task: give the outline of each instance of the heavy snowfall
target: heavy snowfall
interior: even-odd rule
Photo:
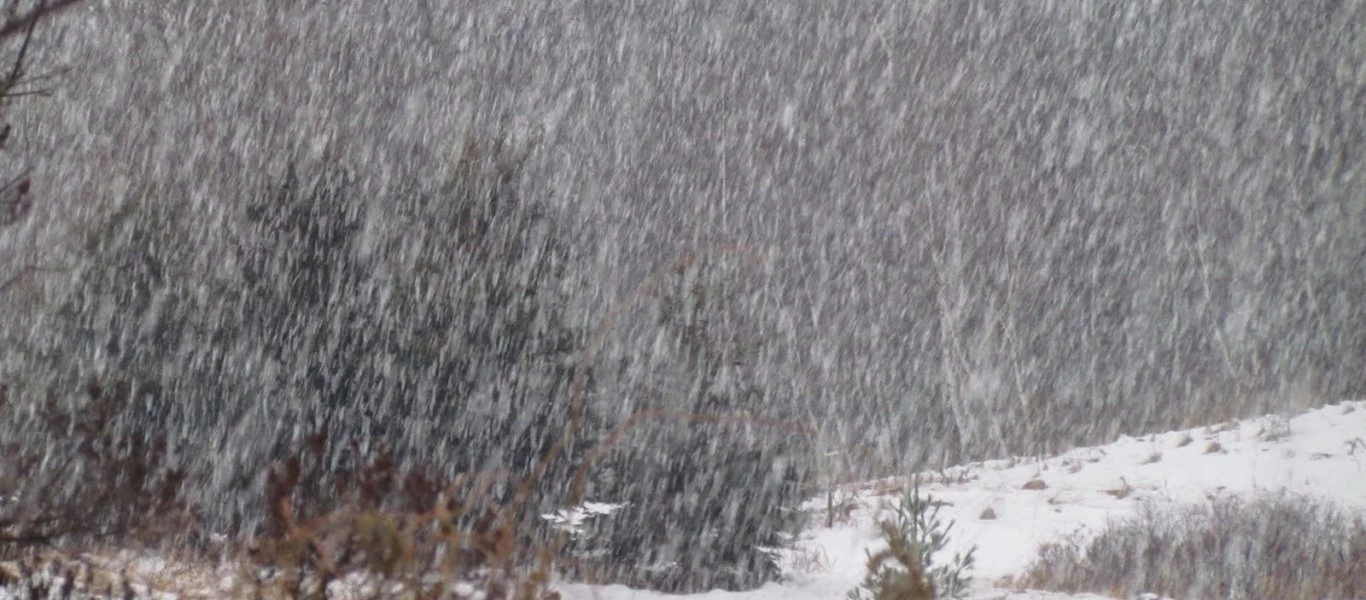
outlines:
[[[686,594],[723,598],[1138,597],[1366,597],[1366,583],[1345,566],[1366,561],[1366,157],[1366,2],[808,2],[340,0],[1,0],[0,29],[0,596],[623,598]],[[938,509],[944,537],[900,540],[892,531]],[[1270,546],[1299,549],[1297,569],[1270,569]]]

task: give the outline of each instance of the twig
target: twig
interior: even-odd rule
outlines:
[[[0,294],[4,293],[12,286],[16,284],[25,277],[35,273],[57,273],[66,272],[71,269],[68,268],[44,267],[31,265],[21,268],[19,272],[0,283]]]
[[[21,31],[27,30],[31,31],[35,24],[42,18],[63,12],[85,1],[83,0],[54,0],[50,3],[44,2],[26,14],[12,19],[0,26],[0,40],[6,39]]]
[[[5,95],[8,96],[8,89],[15,85],[23,73],[23,64],[38,20],[35,18],[28,23],[24,33],[24,37],[10,72],[6,78],[4,84]]]

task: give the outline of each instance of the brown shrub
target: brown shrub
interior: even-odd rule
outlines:
[[[266,533],[251,543],[251,556],[257,564],[270,567],[278,574],[269,581],[257,581],[277,595],[295,598],[321,596],[331,582],[341,579],[379,581],[376,597],[394,594],[458,598],[481,591],[487,598],[551,599],[554,593],[547,590],[549,560],[529,569],[537,544],[513,508],[492,503],[488,488],[506,474],[476,473],[461,475],[442,485],[436,477],[415,470],[401,474],[387,448],[381,445],[370,458],[333,476],[325,473],[320,460],[326,453],[327,438],[317,433],[267,472],[266,499],[269,515]],[[360,456],[360,443],[351,440],[353,455]],[[541,545],[541,552],[551,551],[549,546]]]
[[[119,433],[115,422],[134,398],[134,388],[123,380],[106,385],[91,381],[85,391],[84,402],[68,408],[54,398],[36,407],[37,423],[52,442],[52,447],[15,442],[0,443],[0,473],[8,473],[0,485],[9,490],[13,500],[0,507],[0,553],[11,553],[15,550],[116,538],[122,541],[158,546],[180,536],[195,519],[197,511],[181,497],[187,473],[174,462],[165,436],[150,437],[139,431]],[[10,395],[0,392],[0,410],[9,409]]]

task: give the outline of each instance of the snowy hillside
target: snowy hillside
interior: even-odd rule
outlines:
[[[1264,494],[1307,495],[1366,515],[1366,401],[1335,404],[1289,418],[1269,416],[1239,422],[1136,438],[1124,437],[1110,445],[1078,449],[1046,459],[993,460],[922,475],[922,492],[946,502],[939,515],[956,521],[948,552],[978,547],[973,598],[1098,598],[1102,597],[1015,590],[1008,579],[1021,573],[1034,560],[1042,543],[1074,537],[1083,541],[1114,520],[1137,516],[1141,509],[1204,502],[1223,496],[1249,497]],[[895,504],[906,481],[891,479],[846,488],[849,511],[834,528],[812,528],[788,559],[789,581],[744,593],[716,592],[691,596],[700,599],[766,600],[842,598],[863,579],[867,551],[882,547],[875,525]],[[567,600],[644,600],[666,596],[614,586],[601,587],[573,584],[560,587]],[[813,510],[824,510],[824,500],[812,504]]]
[[[942,502],[940,517],[954,522],[947,555],[976,547],[977,562],[967,599],[1100,599],[1108,596],[1052,593],[1025,589],[1014,581],[1035,561],[1043,544],[1068,540],[1082,544],[1119,520],[1140,516],[1141,511],[1195,505],[1222,498],[1303,497],[1341,509],[1348,514],[1366,516],[1366,400],[1329,405],[1291,418],[1272,416],[1138,438],[1126,437],[1105,446],[1077,449],[1054,457],[995,460],[920,474],[921,492]],[[785,556],[786,581],[745,592],[714,591],[684,597],[622,587],[561,582],[556,587],[563,600],[648,600],[675,597],[702,600],[789,600],[842,599],[863,580],[868,553],[885,547],[875,523],[888,517],[909,483],[906,478],[892,478],[842,487],[833,495],[835,510],[829,511],[826,497],[808,503],[816,521]],[[105,565],[101,573],[76,577],[136,597],[168,599],[238,597],[242,569],[227,565],[198,567],[158,558],[130,555],[117,559],[83,557],[88,561]],[[329,586],[329,598],[362,597],[341,580]],[[0,589],[0,600],[24,598],[15,588]],[[46,580],[57,589],[68,575],[58,571]],[[0,562],[0,572],[12,577],[16,566]],[[833,515],[834,526],[825,526],[826,515]]]

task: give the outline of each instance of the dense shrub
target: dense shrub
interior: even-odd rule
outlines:
[[[592,401],[599,365],[581,364],[588,341],[569,311],[573,254],[568,233],[548,207],[519,197],[518,181],[525,156],[500,141],[464,144],[444,182],[393,187],[375,201],[363,177],[335,152],[287,161],[252,203],[207,225],[151,187],[138,188],[82,230],[84,261],[54,293],[37,349],[25,356],[24,392],[58,394],[83,378],[120,376],[139,396],[109,428],[115,438],[156,430],[171,438],[179,460],[198,476],[190,491],[207,518],[196,531],[226,531],[292,551],[271,553],[326,580],[347,570],[311,550],[312,563],[300,565],[298,549],[325,535],[353,536],[361,515],[423,515],[430,525],[438,491],[465,503],[456,532],[495,526],[469,519],[493,518],[513,548],[549,548],[538,515],[560,505],[584,476],[596,499],[622,503],[626,508],[571,552],[593,547],[580,572],[662,589],[749,588],[779,576],[774,550],[795,533],[811,450],[802,425],[766,417],[771,392],[760,337],[733,314],[738,295],[700,263],[670,273],[670,288],[652,296],[657,317],[649,344],[619,347],[599,361],[622,373],[614,391],[648,395],[651,401],[632,415]],[[586,454],[611,424],[624,427],[592,464]],[[647,407],[673,413],[671,418],[642,419]],[[478,487],[454,492],[443,487],[454,480]],[[266,476],[264,466],[284,456],[292,457]],[[228,257],[207,250],[227,241]],[[530,556],[504,557],[520,565]]]
[[[118,434],[115,425],[138,399],[138,391],[124,381],[106,383],[90,382],[83,397],[75,399],[54,398],[42,403],[19,400],[0,387],[0,418],[29,422],[29,436],[0,444],[0,493],[7,496],[0,504],[0,556],[19,554],[31,548],[73,543],[110,542],[123,546],[165,547],[172,543],[196,543],[197,510],[184,499],[184,487],[189,473],[179,464],[166,437],[145,431]]]
[[[149,186],[135,187],[80,229],[80,261],[68,279],[51,284],[49,303],[15,382],[33,395],[61,394],[88,378],[121,378],[144,392],[125,422],[161,431],[184,442],[186,458],[213,471],[199,493],[215,527],[249,534],[260,524],[247,518],[263,465],[315,431],[342,441],[356,435],[368,450],[383,441],[400,465],[430,465],[446,475],[478,471],[506,473],[494,490],[504,501],[563,436],[569,419],[570,387],[586,337],[569,311],[571,239],[552,208],[518,195],[525,152],[499,141],[463,144],[441,182],[402,184],[376,197],[364,176],[335,153],[286,159],[253,201],[239,210],[220,206],[205,215]],[[537,480],[526,517],[552,506],[563,494],[576,448],[568,448]],[[323,464],[334,467],[348,461],[346,444],[329,445]]]
[[[752,588],[780,577],[775,550],[789,544],[803,522],[798,506],[805,497],[814,455],[805,425],[772,418],[769,411],[782,404],[771,397],[771,373],[759,368],[764,340],[762,331],[735,306],[744,300],[735,282],[723,278],[726,269],[703,258],[665,273],[664,285],[654,298],[654,327],[640,335],[648,344],[632,348],[614,392],[637,402],[632,413],[624,416],[612,446],[589,466],[594,500],[621,504],[616,512],[591,518],[586,532],[575,540],[573,567],[586,577],[673,592]]]
[[[120,544],[158,546],[170,541],[193,542],[193,532],[186,528],[197,520],[197,509],[184,497],[186,479],[191,475],[175,453],[175,441],[166,432],[135,422],[124,428],[132,407],[145,403],[157,390],[128,379],[83,377],[69,372],[62,375],[67,385],[36,396],[20,382],[10,381],[12,355],[24,349],[20,341],[6,336],[0,350],[0,434],[0,557],[21,554],[36,547],[117,539]],[[0,171],[0,228],[17,225],[30,214],[36,197],[30,177],[30,155],[10,144],[14,132],[8,113],[19,98],[48,96],[51,74],[30,75],[28,60],[40,21],[77,6],[82,1],[26,2],[6,2],[0,20],[0,41],[9,59],[0,77],[0,148],[7,160]],[[42,265],[5,261],[0,267],[0,301],[5,313],[16,312],[19,286],[34,274],[52,270]]]

